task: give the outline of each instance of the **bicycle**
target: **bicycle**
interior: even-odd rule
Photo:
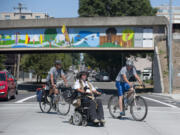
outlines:
[[[69,113],[70,109],[70,103],[66,102],[63,96],[63,94],[66,89],[65,87],[64,89],[61,87],[58,88],[59,92],[59,93],[55,98],[54,95],[51,95],[49,100],[48,96],[49,94],[49,88],[48,90],[47,86],[45,86],[40,90],[42,90],[41,101],[40,99],[39,104],[41,111],[46,113],[50,112],[52,108],[59,114],[62,115],[67,115]]]
[[[123,96],[123,111],[124,111],[128,110],[128,106],[130,106],[130,112],[134,120],[138,121],[142,121],[146,118],[148,111],[148,107],[146,102],[144,98],[140,96],[139,97],[136,93],[136,90],[137,86],[141,86],[139,85],[133,85],[133,91],[128,98],[128,92],[125,92]],[[121,118],[120,114],[119,103],[119,97],[114,95],[112,96],[111,96],[108,103],[108,107],[110,114],[113,118]]]

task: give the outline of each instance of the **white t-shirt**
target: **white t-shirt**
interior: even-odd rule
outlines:
[[[117,76],[116,79],[116,81],[123,82],[125,82],[123,78],[123,75],[127,75],[126,76],[128,80],[133,76],[137,74],[136,71],[137,70],[133,67],[131,70],[127,70],[127,68],[125,65],[120,71]]]
[[[89,85],[88,84],[88,82],[86,81],[82,81],[82,83],[83,87],[87,87],[86,86],[89,88],[90,88],[89,86],[90,84],[92,88],[92,91],[96,91],[96,90],[93,85],[89,82]],[[74,85],[74,89],[80,89],[81,87],[79,80],[77,80]],[[86,92],[89,93],[91,92],[90,89],[88,89],[87,88]]]

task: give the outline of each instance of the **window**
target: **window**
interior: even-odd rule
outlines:
[[[5,19],[8,20],[10,19],[10,15],[5,15]]]
[[[35,16],[36,19],[39,19],[41,17],[39,16]]]
[[[6,81],[5,73],[0,73],[0,81]]]
[[[26,19],[26,16],[21,16],[21,19]]]

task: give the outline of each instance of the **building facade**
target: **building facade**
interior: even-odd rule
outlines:
[[[180,6],[173,6],[172,8],[172,12],[173,26],[173,32],[180,32]],[[168,18],[168,21],[170,19],[169,14],[169,6],[168,5],[165,5],[156,7],[158,9],[157,16],[166,16],[164,17]]]
[[[8,20],[23,19],[35,19],[48,18],[49,17],[47,13],[39,13],[33,12],[35,13],[31,12],[21,12],[23,13],[15,12],[4,12],[0,13],[0,20]]]

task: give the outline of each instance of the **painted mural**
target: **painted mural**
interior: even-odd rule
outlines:
[[[117,48],[121,47],[122,48],[145,47],[153,47],[153,32],[151,28],[146,28],[124,27],[112,27],[90,28],[68,28],[64,25],[60,28],[53,28],[31,29],[16,29],[4,30],[0,30],[0,48],[38,48],[42,47],[49,48],[57,48],[61,47],[65,48],[88,47],[113,47]],[[145,45],[148,44],[147,46]]]

